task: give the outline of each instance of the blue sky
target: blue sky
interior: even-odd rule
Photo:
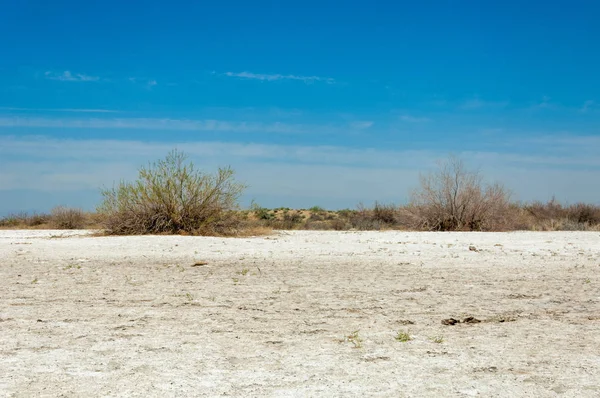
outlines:
[[[360,201],[405,202],[418,177],[451,152],[460,156],[489,179],[504,182],[518,200],[547,200],[553,195],[566,202],[600,202],[600,24],[600,3],[593,1],[479,1],[363,2],[169,1],[92,2],[23,0],[1,4],[0,28],[0,214],[23,210],[45,211],[58,203],[92,209],[99,200],[98,187],[135,177],[138,166],[162,157],[174,146],[188,153],[196,164],[209,172],[220,165],[232,165],[250,187],[242,202],[254,200],[266,206],[309,207],[315,205],[334,208],[353,207]]]

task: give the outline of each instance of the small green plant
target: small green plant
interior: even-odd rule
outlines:
[[[412,338],[408,332],[405,332],[399,331],[395,338],[396,340],[397,341],[402,342],[404,343],[409,341],[413,339]]]
[[[325,209],[319,206],[314,206],[308,209],[308,210],[312,212],[317,213],[325,212]]]
[[[248,274],[249,270],[248,268],[244,268],[240,273],[242,276],[246,276]]]
[[[587,284],[591,283],[591,279],[590,278],[586,278],[585,281],[586,285]]]
[[[32,284],[37,284],[38,282],[38,278],[37,277],[33,279],[31,283]]]
[[[193,295],[191,293],[187,292],[186,294],[186,298],[190,301],[193,301],[194,299]]]
[[[275,219],[275,214],[274,210],[273,212],[269,209],[261,206],[257,203],[253,201],[252,202],[250,208],[251,210],[259,220],[264,220],[269,221]]]
[[[358,330],[357,330],[348,335],[345,340],[353,344],[353,348],[361,349],[364,346],[362,344],[363,340],[360,336]]]
[[[444,340],[443,336],[432,336],[434,337],[430,337],[430,341],[434,342],[435,343],[440,344],[444,342]]]
[[[80,269],[81,269],[81,265],[75,264],[70,264],[66,266],[62,269],[64,270],[68,270],[73,268]]]
[[[238,284],[239,282],[239,278],[232,278],[232,281],[235,283],[233,284]]]

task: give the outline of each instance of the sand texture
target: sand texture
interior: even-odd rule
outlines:
[[[0,397],[162,397],[231,396],[256,397],[600,397],[600,232],[435,233],[389,232],[279,232],[270,236],[234,239],[174,236],[94,237],[83,231],[0,231]]]

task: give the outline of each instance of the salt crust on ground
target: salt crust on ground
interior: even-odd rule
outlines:
[[[436,233],[392,232],[279,232],[267,237],[233,239],[177,236],[91,237],[87,231],[20,231],[0,230],[0,396],[131,397],[258,396],[289,397],[462,397],[600,397],[600,232]],[[472,315],[481,323],[446,326],[440,322],[449,317],[461,320]],[[413,338],[406,343],[395,340],[400,331]]]

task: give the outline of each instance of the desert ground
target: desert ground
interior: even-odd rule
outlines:
[[[222,238],[171,236],[99,237],[84,231],[62,231],[0,230],[0,395],[8,397],[184,397],[207,396],[280,397],[554,397],[600,397],[600,232],[425,233],[409,232],[277,232],[266,237]],[[460,322],[451,326],[441,323],[450,317]]]

